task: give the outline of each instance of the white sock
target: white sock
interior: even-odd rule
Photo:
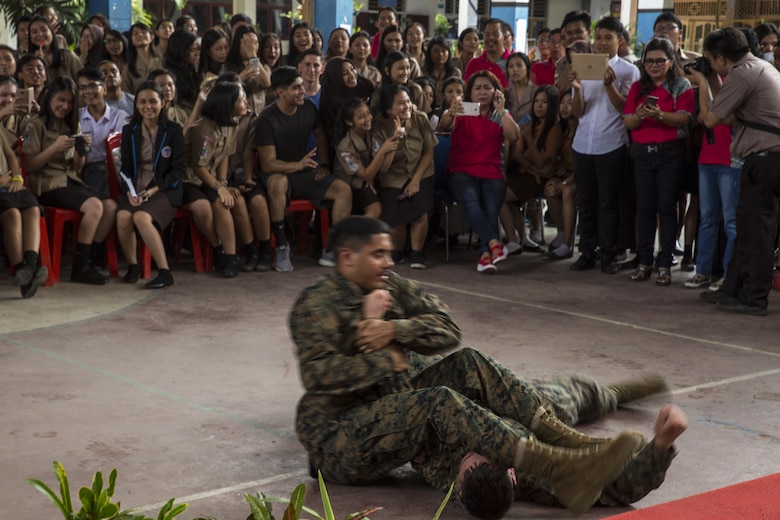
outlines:
[[[564,256],[568,254],[571,250],[569,246],[565,244],[561,244],[561,245],[554,249],[554,253],[559,256]]]

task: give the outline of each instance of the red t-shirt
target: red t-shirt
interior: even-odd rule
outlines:
[[[502,126],[482,116],[457,116],[455,120],[451,136],[451,146],[448,171],[453,172],[462,172],[477,178],[504,179],[502,164],[503,130]]]
[[[531,82],[535,85],[539,86],[548,85],[555,85],[555,80],[556,66],[552,59],[542,62],[538,62],[532,65],[531,72]]]
[[[376,60],[380,49],[381,32],[377,32],[372,38],[371,43],[371,56],[373,60]]]
[[[715,144],[709,144],[704,134],[701,149],[698,161],[699,164],[714,165],[722,165],[731,166],[731,156],[730,149],[732,140],[731,127],[721,124],[713,128],[715,139]]]
[[[654,119],[648,118],[643,120],[639,128],[631,131],[631,135],[634,142],[640,144],[652,144],[670,142],[685,136],[686,128],[674,128]],[[676,101],[671,92],[662,86],[657,87],[649,94],[658,98],[658,107],[664,112],[677,112],[682,111],[692,115],[695,111],[695,104],[694,91],[686,79],[687,88],[678,85],[679,92]],[[640,89],[640,82],[636,81],[631,87],[628,93],[623,115],[631,115],[635,113],[638,107],[644,103],[646,96],[642,96],[637,99],[637,94]]]
[[[506,60],[504,57],[500,58],[494,63],[488,59],[485,52],[481,56],[473,58],[468,64],[464,73],[464,81],[468,81],[469,77],[476,72],[483,70],[487,70],[493,73],[499,80],[503,88],[507,88],[509,86],[509,82],[505,72]]]

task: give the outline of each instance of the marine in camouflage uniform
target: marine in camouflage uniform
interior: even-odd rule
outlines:
[[[297,408],[296,432],[315,465],[327,480],[344,484],[366,483],[386,475],[391,470],[413,460],[428,442],[479,452],[508,467],[513,466],[517,442],[530,433],[503,422],[502,417],[514,418],[519,424],[530,424],[541,403],[540,397],[532,387],[482,353],[467,347],[431,364],[428,355],[444,352],[458,346],[462,334],[444,304],[436,297],[426,293],[415,283],[390,273],[387,286],[395,302],[384,318],[394,322],[396,341],[405,347],[409,371],[394,372],[389,354],[383,349],[366,355],[360,353],[354,339],[358,324],[362,319],[362,289],[337,272],[305,290],[295,304],[290,319],[290,326],[298,351],[301,375],[306,391]]]

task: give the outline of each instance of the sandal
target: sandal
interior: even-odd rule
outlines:
[[[656,285],[661,286],[669,286],[671,283],[671,272],[669,268],[658,268],[658,276],[656,279]]]
[[[635,272],[629,276],[632,281],[647,281],[652,273],[653,269],[652,265],[638,264]]]

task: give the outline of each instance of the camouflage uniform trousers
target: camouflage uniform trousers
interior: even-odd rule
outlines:
[[[410,380],[411,388],[353,408],[336,419],[339,425],[337,433],[311,453],[313,463],[320,469],[327,480],[344,484],[357,484],[369,482],[385,476],[392,470],[423,455],[420,451],[429,446],[445,447],[451,451],[478,451],[498,464],[508,467],[513,466],[518,441],[530,435],[524,425],[530,424],[542,401],[533,387],[483,353],[466,347],[428,367]],[[514,420],[516,424],[510,424],[504,417]]]

